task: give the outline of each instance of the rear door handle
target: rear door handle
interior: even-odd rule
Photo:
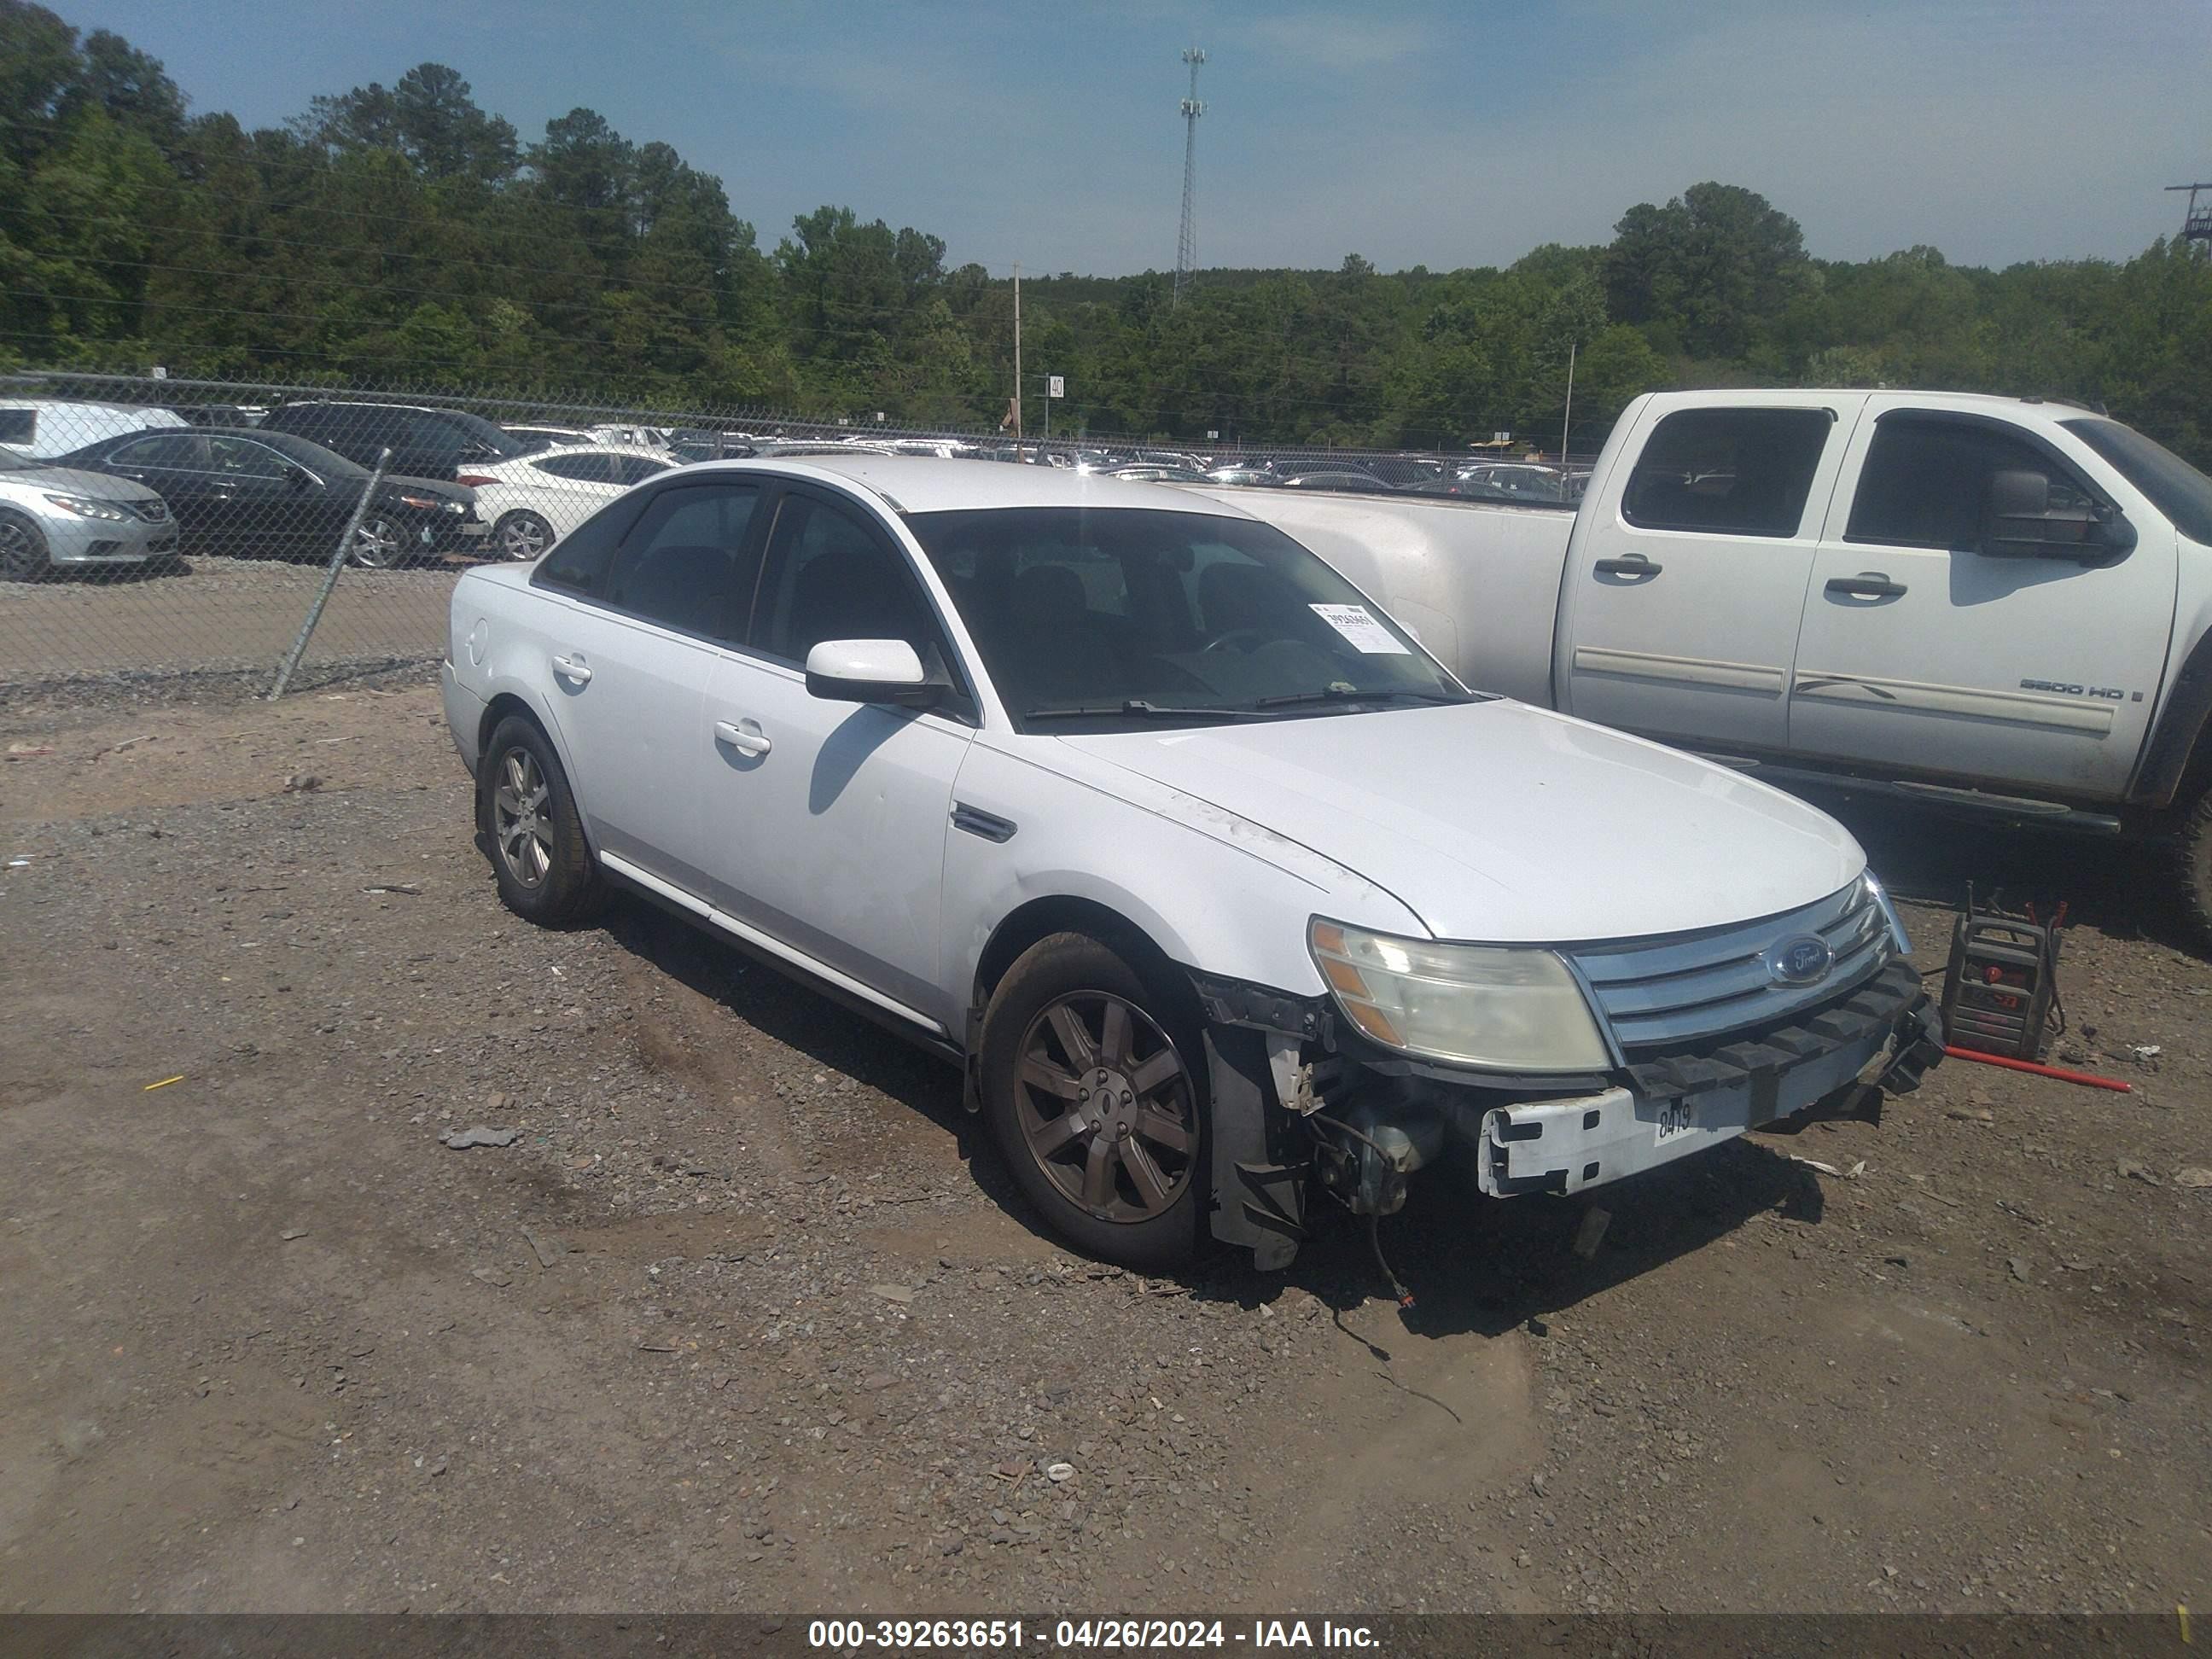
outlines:
[[[1890,580],[1884,573],[1865,572],[1854,576],[1831,578],[1824,586],[1827,593],[1869,599],[1892,598],[1903,595],[1908,591],[1905,586]]]
[[[772,740],[758,729],[757,723],[748,720],[742,725],[724,721],[717,721],[714,726],[715,740],[750,757],[766,756],[773,748]]]
[[[580,684],[588,684],[592,678],[592,672],[586,662],[580,657],[564,654],[555,654],[550,660],[551,666],[556,674]]]
[[[1624,557],[1599,559],[1592,568],[1596,574],[1604,575],[1655,576],[1662,571],[1663,566],[1641,555],[1633,555]]]

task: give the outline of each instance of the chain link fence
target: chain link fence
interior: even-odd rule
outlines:
[[[1508,448],[1450,454],[1176,445],[1093,434],[1018,442],[1004,431],[850,423],[753,409],[652,409],[568,399],[381,386],[298,386],[59,373],[0,376],[0,693],[15,697],[108,690],[154,698],[216,687],[253,695],[432,668],[443,653],[449,596],[459,571],[483,561],[532,559],[609,500],[670,468],[707,460],[868,447],[920,454],[1092,470],[1167,483],[1469,495],[1557,507],[1577,494],[1577,471]]]

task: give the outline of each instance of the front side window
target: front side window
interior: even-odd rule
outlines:
[[[1639,528],[1779,538],[1797,535],[1811,484],[1834,422],[1826,409],[1727,409],[1682,410],[1661,420],[1639,455],[1624,494],[1622,513],[1627,522]]]
[[[2050,505],[2055,508],[2088,511],[2095,503],[2076,481],[2061,472],[2047,452],[2023,439],[1978,423],[1891,415],[1881,418],[1866,455],[1844,533],[1846,541],[1958,550],[1978,546],[1990,479],[1998,471],[2034,471],[2051,477]]]
[[[653,496],[614,558],[605,595],[608,603],[641,618],[692,634],[726,641],[735,637],[753,590],[755,572],[749,532],[760,492],[755,485],[716,484],[665,490]]]
[[[1410,702],[1463,702],[1468,696],[1332,568],[1278,529],[1248,520],[1170,510],[1060,507],[916,514],[908,521],[945,583],[1010,712],[1019,724],[1261,718]]]
[[[754,623],[755,647],[771,656],[802,665],[813,647],[828,640],[897,639],[908,642],[927,664],[934,650],[943,658],[940,629],[902,557],[852,514],[823,501],[795,495],[787,496],[779,512]]]
[[[264,482],[282,482],[287,478],[290,468],[285,459],[264,445],[235,438],[216,438],[210,440],[210,449],[215,470],[234,477]]]

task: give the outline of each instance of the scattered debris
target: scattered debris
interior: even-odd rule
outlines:
[[[2158,1044],[2130,1045],[2130,1053],[2138,1062],[2147,1062],[2159,1057],[2162,1052],[2162,1046]]]
[[[287,793],[314,792],[321,787],[322,779],[312,774],[296,773],[288,776],[283,786],[283,793]]]
[[[526,1228],[521,1230],[521,1236],[534,1253],[542,1268],[552,1268],[568,1247],[555,1235],[544,1234]]]
[[[424,890],[420,884],[409,882],[368,885],[362,890],[365,894],[380,895],[421,896]]]
[[[1952,1120],[1972,1122],[1990,1123],[1994,1122],[1994,1113],[1987,1108],[1954,1107],[1945,1108],[1945,1116]]]
[[[6,867],[12,868],[19,868],[28,867],[31,863],[30,858],[19,856],[9,860]]]
[[[914,1288],[898,1284],[883,1283],[869,1285],[869,1293],[886,1300],[901,1304],[909,1304],[915,1301],[917,1292]]]
[[[434,1478],[444,1475],[448,1470],[448,1458],[441,1455],[433,1462],[429,1464],[426,1471],[428,1476]]]
[[[2124,1158],[2118,1160],[2115,1167],[2117,1175],[2123,1178],[2131,1178],[2153,1186],[2162,1185],[2161,1179],[2139,1161]]]
[[[504,1287],[513,1284],[512,1275],[503,1268],[492,1267],[478,1267],[471,1270],[472,1276],[483,1282],[495,1286]]]
[[[1823,1161],[1797,1155],[1790,1154],[1791,1160],[1808,1167],[1820,1173],[1832,1176],[1841,1177],[1844,1172],[1836,1166]]]
[[[2202,1166],[2187,1166],[2178,1170],[2172,1178],[2176,1187],[2196,1189],[2212,1188],[2212,1168]]]
[[[52,745],[12,743],[9,745],[5,758],[9,763],[50,755],[55,752]]]
[[[1856,1180],[1865,1173],[1867,1167],[1867,1160],[1860,1159],[1853,1163],[1844,1173],[1844,1178],[1847,1180]]]
[[[142,1088],[142,1092],[149,1092],[167,1087],[185,1080],[185,1074],[177,1074],[145,1085]]]
[[[1594,1259],[1601,1243],[1609,1225],[1612,1212],[1607,1209],[1593,1205],[1585,1210],[1573,1244],[1576,1254],[1586,1261]]]
[[[280,1238],[286,1243],[308,1236],[309,1230],[303,1228],[287,1229],[280,1233]]]
[[[2015,1255],[2008,1259],[2008,1267],[2014,1279],[2023,1284],[2032,1283],[2031,1273],[2032,1264],[2028,1257]]]
[[[1048,1480],[1056,1484],[1064,1482],[1073,1478],[1076,1472],[1073,1465],[1066,1462],[1056,1462],[1045,1466],[1044,1472]]]
[[[503,1147],[510,1146],[520,1138],[522,1132],[520,1128],[494,1128],[480,1125],[462,1130],[443,1132],[439,1138],[441,1143],[451,1149],[464,1150],[480,1146]]]

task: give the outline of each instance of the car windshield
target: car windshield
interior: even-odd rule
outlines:
[[[2154,441],[2130,428],[2106,419],[2080,419],[2063,422],[2063,425],[2118,470],[2192,540],[2212,545],[2212,478]]]
[[[1272,719],[1393,704],[1471,700],[1404,632],[1321,559],[1273,527],[1244,519],[1174,510],[1049,507],[916,514],[907,520],[949,591],[1009,712],[1024,729],[1110,728],[1241,719]]]

